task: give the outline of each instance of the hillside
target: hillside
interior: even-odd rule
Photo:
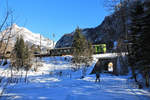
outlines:
[[[122,24],[123,24],[118,14],[118,12],[116,12],[108,16],[106,16],[101,24],[94,28],[90,28],[82,29],[82,33],[86,38],[86,39],[90,41],[94,44],[102,43],[106,43],[111,42],[118,41],[119,38],[124,34]],[[60,39],[56,44],[56,48],[64,47],[68,47],[72,45],[73,36],[74,32],[71,33],[67,34],[66,34],[60,38]]]

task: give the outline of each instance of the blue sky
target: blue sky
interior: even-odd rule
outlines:
[[[88,28],[95,27],[101,23],[103,21],[104,17],[108,15],[108,13],[105,9],[103,5],[103,0],[8,0],[8,2],[9,8],[13,9],[15,18],[15,24],[16,22],[19,26],[23,26],[35,33],[40,33],[46,37],[52,39],[52,33],[56,34],[55,35],[55,37],[53,40],[57,41],[58,40],[66,33],[69,33],[75,30],[75,29],[78,25],[81,28]],[[3,2],[7,0],[0,0],[0,4],[1,2],[4,6],[6,4]]]

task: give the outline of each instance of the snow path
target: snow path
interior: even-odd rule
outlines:
[[[5,100],[101,100],[99,99],[104,100],[149,100],[150,98],[150,93],[141,89],[131,88],[130,84],[128,84],[125,78],[122,78],[114,76],[102,75],[102,78],[100,83],[95,83],[94,81],[94,77],[87,77],[83,79],[69,79],[65,78],[62,80],[61,78],[53,77],[46,77],[45,75],[43,76],[39,76],[33,77],[32,82],[33,83],[27,83],[29,84],[22,83],[15,85],[9,86],[7,90],[6,91],[7,93],[0,99]]]
[[[29,74],[29,79],[28,77],[29,83],[27,84],[28,83],[23,83],[13,84],[9,85],[6,90],[2,97],[0,99],[3,100],[150,100],[150,92],[147,91],[142,89],[139,89],[127,79],[127,76],[114,76],[107,74],[102,74],[101,77],[101,82],[99,83],[95,83],[95,76],[93,75],[88,75],[84,78],[80,80],[80,71],[74,72],[72,72],[72,77],[64,75],[63,76],[49,75],[48,70],[52,70],[49,65],[50,64],[46,63],[44,64],[45,68],[40,69],[40,72],[37,74]],[[64,66],[65,72],[69,72],[70,68],[69,71],[67,68],[68,64],[66,63],[62,64],[61,62],[61,66]],[[55,70],[62,69],[63,69],[60,65],[58,63],[53,65],[55,65]],[[45,72],[42,76],[41,71]]]

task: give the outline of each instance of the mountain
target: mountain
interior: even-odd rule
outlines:
[[[88,40],[93,44],[105,43],[112,45],[114,42],[119,41],[123,41],[121,40],[125,39],[125,35],[126,33],[124,27],[126,23],[126,25],[128,24],[130,20],[125,20],[128,22],[123,22],[124,20],[122,18],[123,14],[121,13],[124,13],[120,10],[119,10],[117,11],[116,11],[110,15],[105,17],[103,21],[102,22],[101,24],[96,27],[92,28],[88,28],[82,29],[82,32],[81,32],[86,38]],[[66,47],[70,47],[72,44],[74,32],[70,32],[72,33],[68,33],[61,37],[56,44],[56,48]],[[124,7],[126,14],[126,18],[129,18],[130,17],[128,13],[128,6],[125,7],[127,8]]]
[[[106,16],[102,23],[96,27],[94,28],[90,28],[82,29],[82,32],[81,32],[86,38],[88,40],[94,44],[105,43],[117,41],[123,32],[122,25],[121,25],[122,23],[120,18],[118,18],[117,13],[115,13],[109,16]],[[66,47],[70,47],[72,44],[74,32],[66,34],[60,38],[56,44],[55,48],[56,47],[57,48]]]
[[[54,47],[54,44],[53,46],[54,42],[53,41],[49,39],[44,37],[45,36],[39,35],[41,34],[34,33],[23,27],[19,27],[18,25],[14,24],[10,27],[9,27],[1,33],[0,38],[2,37],[2,34],[6,34],[5,38],[6,38],[10,36],[11,36],[10,41],[11,44],[14,45],[17,37],[19,36],[23,36],[25,42],[30,46],[34,45],[39,46],[40,46],[40,38],[41,40],[41,48],[44,49],[49,49]]]

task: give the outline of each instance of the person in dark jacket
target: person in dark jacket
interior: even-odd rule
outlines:
[[[98,72],[96,72],[96,78],[95,82],[100,82],[100,73]]]
[[[95,74],[96,75],[96,79],[95,82],[100,82],[100,74],[102,70],[102,66],[103,66],[102,60],[99,59],[96,63],[91,73],[89,74]]]
[[[101,64],[100,60],[98,60],[95,66],[94,72],[95,71],[96,78],[95,82],[100,82],[100,78],[101,68],[102,67]]]

